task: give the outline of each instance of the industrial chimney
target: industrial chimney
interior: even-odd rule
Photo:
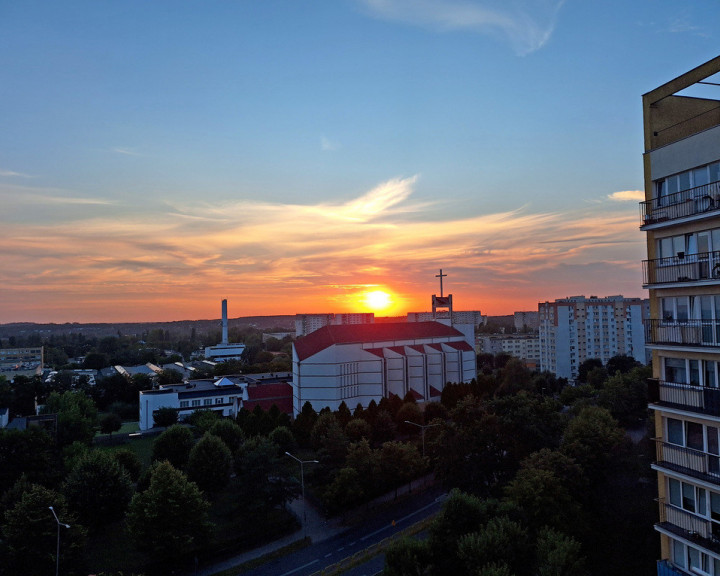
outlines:
[[[227,299],[222,299],[222,339],[221,343],[224,345],[228,344],[228,326],[227,303]]]

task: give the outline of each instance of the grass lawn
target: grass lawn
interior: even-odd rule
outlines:
[[[128,442],[116,445],[106,446],[99,445],[98,448],[111,451],[116,451],[122,449],[128,449],[135,452],[143,466],[143,470],[150,466],[152,457],[152,447],[155,437],[141,436],[143,437],[130,438]]]

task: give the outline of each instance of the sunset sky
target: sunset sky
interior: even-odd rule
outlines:
[[[720,10],[716,0],[608,0],[600,2],[536,0],[262,0],[73,0],[60,2],[25,0],[0,4],[0,322],[126,322],[218,318],[222,298],[228,298],[230,316],[369,311],[367,291],[389,294],[389,304],[372,297],[378,316],[429,310],[431,293],[439,293],[438,270],[443,268],[445,293],[453,293],[455,308],[494,315],[537,309],[538,302],[577,294],[647,296],[640,283],[645,236],[638,230],[642,180],[642,94],[719,54]]]

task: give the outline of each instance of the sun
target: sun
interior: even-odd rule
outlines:
[[[374,311],[381,311],[390,307],[393,303],[390,294],[382,290],[374,290],[363,293],[362,303],[368,308]]]

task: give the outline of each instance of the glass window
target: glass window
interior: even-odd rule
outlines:
[[[678,480],[670,478],[669,481],[669,500],[671,504],[678,507],[682,507],[681,488],[681,484]]]
[[[686,546],[677,540],[673,540],[673,562],[682,568],[686,568],[685,547]]]
[[[683,421],[671,418],[667,418],[667,428],[668,432],[667,437],[668,442],[673,444],[683,446],[683,427],[682,422]]]
[[[684,297],[681,297],[677,299],[676,307],[677,305],[677,321],[685,321],[689,319],[689,306],[688,299]]]
[[[708,170],[708,166],[702,166],[704,167],[697,168],[692,171],[693,175],[693,187],[702,186],[709,183]]]
[[[720,162],[716,162],[708,166],[709,172],[709,182],[715,182],[720,181]]]
[[[667,194],[674,194],[679,192],[679,181],[677,176],[673,176],[666,178],[665,183],[667,190]]]
[[[687,383],[686,372],[686,364],[684,359],[676,358],[665,358],[665,379],[667,382],[680,383],[684,384]]]
[[[703,434],[703,426],[700,424],[692,422],[686,422],[686,446],[693,449],[702,451],[704,447]]]
[[[713,520],[720,521],[720,494],[712,492],[710,494],[710,499],[711,517]]]
[[[678,181],[678,185],[679,191],[687,190],[691,188],[690,173],[689,171],[677,174]]]
[[[685,483],[682,483],[682,508],[688,511],[692,512],[696,512],[696,507],[695,490],[693,485]]]
[[[704,375],[705,379],[704,385],[708,387],[717,388],[716,369],[716,361],[705,361],[705,371]]]
[[[700,385],[700,375],[699,377],[700,372],[699,361],[691,359],[689,360],[690,372],[690,384],[698,386]]]
[[[212,404],[212,400],[210,399],[204,399],[204,405],[210,405]]]

